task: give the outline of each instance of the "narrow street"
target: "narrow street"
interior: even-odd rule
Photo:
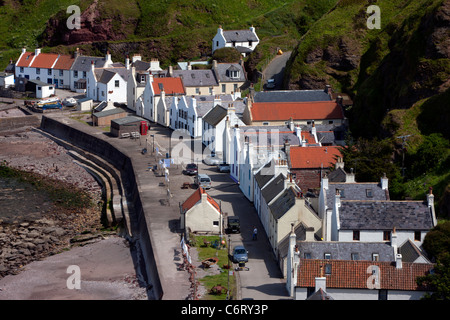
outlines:
[[[244,245],[248,251],[249,261],[246,265],[249,269],[248,271],[239,271],[238,277],[240,285],[240,299],[268,300],[289,299],[285,286],[285,281],[275,260],[270,245],[260,222],[253,204],[245,197],[239,188],[239,185],[232,180],[228,173],[222,173],[218,172],[216,166],[210,166],[197,161],[199,173],[205,173],[209,175],[212,181],[212,188],[207,191],[221,206],[223,212],[230,216],[235,215],[239,216],[241,221],[241,233],[237,234],[231,234],[231,248],[237,245]],[[169,148],[169,136],[173,131],[153,124],[150,133],[155,135],[155,146],[165,154]],[[185,200],[182,196],[186,197],[187,192],[183,190],[181,193],[175,185],[173,187],[174,197],[172,201],[174,205]],[[182,177],[172,177],[171,181],[179,181],[184,180],[194,182],[194,176],[184,176]],[[255,225],[258,230],[258,240],[252,240],[252,232]],[[151,148],[153,142],[148,140],[149,147]],[[174,148],[173,140],[171,147]],[[189,194],[194,191],[190,189]]]
[[[283,90],[283,83],[285,66],[291,55],[291,50],[280,55],[275,56],[269,63],[263,71],[263,79],[264,83],[263,88],[265,90],[269,90],[266,87],[266,83],[268,79],[275,79],[275,87],[271,90]]]

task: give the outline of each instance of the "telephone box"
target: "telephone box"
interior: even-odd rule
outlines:
[[[147,135],[148,129],[148,125],[146,121],[141,121],[140,130],[140,134],[143,135]]]

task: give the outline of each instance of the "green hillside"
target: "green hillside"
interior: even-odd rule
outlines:
[[[10,58],[17,58],[22,47],[33,48],[39,46],[44,47],[44,51],[52,51],[60,53],[71,53],[77,46],[85,54],[103,54],[110,49],[114,60],[123,60],[125,55],[139,52],[146,59],[154,57],[159,58],[164,66],[182,59],[195,59],[210,55],[211,41],[219,25],[228,30],[247,28],[254,25],[262,42],[258,59],[262,60],[274,53],[277,47],[288,50],[294,47],[300,37],[309,27],[315,21],[335,5],[336,0],[283,0],[209,0],[192,1],[188,0],[138,0],[130,1],[108,0],[75,0],[71,1],[31,0],[16,1],[5,0],[0,8],[0,30],[5,36],[0,39],[0,67],[5,67]],[[67,30],[66,21],[70,14],[65,11],[69,5],[79,5],[83,14],[89,13],[89,23],[83,23],[80,31]],[[81,43],[70,38],[78,32],[84,41]]]
[[[450,0],[390,0],[364,1],[342,0],[331,10],[312,25],[294,50],[286,70],[285,86],[292,89],[314,89],[329,84],[337,91],[349,93],[355,103],[346,113],[350,121],[352,137],[356,147],[384,161],[364,160],[367,156],[357,152],[348,152],[348,160],[358,159],[357,178],[370,180],[377,179],[382,172],[390,171],[394,198],[406,198],[422,199],[429,186],[433,187],[438,201],[449,197],[444,192],[450,181],[449,132],[450,100]],[[380,7],[381,29],[369,29],[366,23],[369,16],[366,11],[371,3]],[[404,150],[400,136],[408,136]],[[441,201],[437,207],[450,208]],[[448,215],[448,208],[443,213]]]

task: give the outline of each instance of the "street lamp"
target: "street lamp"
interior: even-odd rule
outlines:
[[[230,300],[230,294],[229,296],[230,288],[230,273],[231,269],[230,264],[230,255],[231,239],[231,235],[228,235],[228,270],[228,283],[227,298],[225,299]]]

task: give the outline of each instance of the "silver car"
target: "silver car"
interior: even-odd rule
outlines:
[[[195,184],[196,184],[204,189],[210,189],[211,187],[211,181],[210,177],[206,174],[198,174],[195,178]]]

